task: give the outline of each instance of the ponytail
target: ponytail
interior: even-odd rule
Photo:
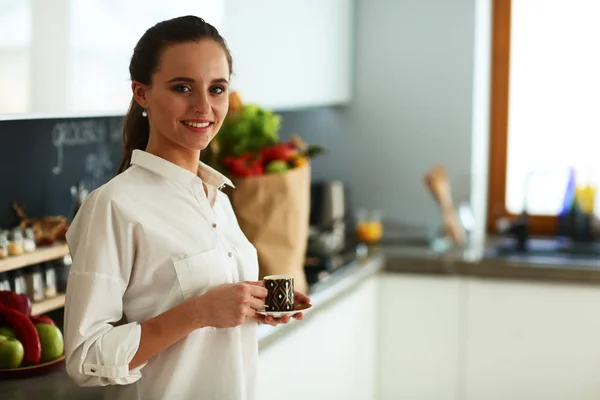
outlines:
[[[118,174],[122,173],[129,167],[133,150],[138,149],[144,150],[148,144],[149,136],[149,123],[148,118],[143,116],[142,113],[144,110],[137,102],[134,98],[132,98],[128,112],[124,119],[122,144],[123,154],[117,173]]]

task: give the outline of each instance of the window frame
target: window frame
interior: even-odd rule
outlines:
[[[487,221],[488,232],[494,232],[497,219],[502,216],[512,218],[519,217],[506,211],[506,178],[507,166],[509,91],[510,68],[511,14],[512,0],[494,0],[493,5],[491,95],[490,123],[488,200]],[[553,216],[529,215],[529,230],[531,234],[548,235],[557,235],[558,218]]]

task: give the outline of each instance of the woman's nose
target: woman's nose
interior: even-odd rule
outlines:
[[[193,107],[195,112],[202,114],[208,114],[210,107],[209,98],[207,94],[205,93],[197,93],[194,97],[194,102]]]

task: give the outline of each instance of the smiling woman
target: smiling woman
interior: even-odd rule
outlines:
[[[278,318],[256,314],[264,305],[266,291],[258,277],[257,251],[240,229],[228,197],[217,188],[233,184],[228,178],[199,161],[200,155],[219,131],[228,110],[228,83],[233,62],[224,40],[213,26],[198,17],[187,16],[161,22],[147,30],[136,46],[130,63],[133,96],[123,129],[124,155],[117,176],[90,194],[78,212],[66,235],[73,260],[67,288],[65,310],[65,352],[67,371],[76,383],[85,386],[106,386],[108,399],[148,398],[157,399],[254,399],[258,352],[256,328],[258,322],[275,325],[289,322],[289,316]],[[309,299],[297,291],[294,298],[300,303],[309,303]],[[303,318],[300,311],[293,318]]]
[[[194,149],[192,160],[185,160],[194,172],[199,156],[199,152],[206,147],[220,127],[228,109],[228,81],[232,71],[232,59],[224,40],[215,29],[208,23],[182,19],[177,25],[166,26],[164,21],[162,26],[171,37],[164,42],[160,23],[146,32],[134,50],[130,66],[133,96],[129,110],[125,120],[124,135],[124,154],[119,171],[124,171],[128,166],[133,149],[144,149],[148,146],[148,151],[160,156],[169,154],[181,147]],[[196,35],[186,36],[186,24],[197,29]],[[149,120],[154,121],[150,130]]]

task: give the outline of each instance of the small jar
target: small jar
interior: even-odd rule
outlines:
[[[32,302],[38,302],[44,300],[44,285],[42,271],[39,265],[34,265],[24,269],[24,276],[27,289],[27,294]]]
[[[30,227],[25,229],[25,236],[23,240],[23,247],[24,253],[31,253],[35,251],[36,247],[35,236],[33,228]]]
[[[57,283],[56,272],[54,267],[52,263],[46,263],[44,266],[44,296],[46,299],[54,297],[57,295]]]
[[[60,293],[65,293],[71,266],[72,264],[72,259],[70,255],[65,255],[62,259],[54,261],[53,265],[55,269],[57,280],[57,291]]]
[[[11,290],[10,281],[7,273],[0,273],[0,290],[5,291],[9,291]]]
[[[12,272],[12,291],[13,291],[18,294],[27,294],[27,287],[25,279],[22,270],[18,269],[13,271]]]
[[[9,244],[8,235],[8,231],[0,231],[0,259],[8,258],[9,254],[9,249],[8,251]]]
[[[10,256],[18,256],[24,254],[23,241],[23,237],[22,232],[20,228],[13,229],[11,237],[9,241],[8,247],[8,251]]]

